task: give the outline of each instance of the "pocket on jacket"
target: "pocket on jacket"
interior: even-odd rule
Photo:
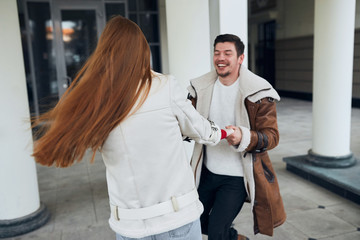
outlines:
[[[264,162],[261,158],[261,162],[263,169],[265,178],[266,178],[268,182],[272,183],[274,182],[274,178],[275,178],[273,173],[272,172]]]

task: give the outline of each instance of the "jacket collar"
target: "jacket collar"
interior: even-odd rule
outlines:
[[[256,75],[249,70],[248,70],[246,66],[242,65],[239,71],[240,77],[239,82],[240,80],[240,89],[241,93],[244,98],[254,95],[261,91],[267,90],[271,90],[272,88],[271,84],[264,79]],[[215,70],[212,71],[190,81],[192,85],[197,92],[205,89],[211,86],[213,86],[218,76]],[[281,99],[277,96],[271,96],[278,100]]]
[[[248,70],[246,66],[242,65],[239,71],[240,76],[239,83],[240,81],[239,92],[239,102],[244,102],[244,98],[249,98],[250,101],[255,102],[265,97],[271,97],[277,100],[280,100],[280,98],[276,91],[272,88],[271,84],[264,79],[256,75]],[[208,117],[210,104],[211,103],[213,88],[214,84],[218,77],[218,76],[215,70],[212,71],[190,81],[191,87],[189,87],[189,91],[196,91],[190,94],[194,97],[198,97],[202,99],[201,101],[197,101],[197,109],[204,117]]]

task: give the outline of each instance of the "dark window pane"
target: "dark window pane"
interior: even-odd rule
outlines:
[[[31,77],[30,63],[28,45],[26,30],[25,19],[24,13],[22,8],[22,4],[18,1],[18,5],[19,19],[21,36],[22,48],[24,64],[25,67],[26,81],[28,98],[30,110],[31,114],[35,112],[34,100],[33,89],[33,85]]]
[[[140,24],[139,24],[143,32],[149,43],[152,42],[159,42],[159,34],[157,14],[140,14]]]
[[[54,106],[58,100],[58,87],[56,75],[55,55],[53,45],[53,27],[50,15],[50,8],[49,3],[29,2],[27,6],[29,18],[29,24],[31,36],[31,46],[33,53],[34,72],[37,92],[37,99],[33,100],[39,102],[40,113],[48,110],[49,108]]]
[[[137,9],[137,2],[136,4],[137,0],[130,0],[128,1],[129,7],[129,11],[136,11]]]
[[[62,28],[64,48],[65,59],[67,75],[68,76],[73,79],[82,66],[86,60],[91,54],[96,47],[97,39],[96,18],[96,14],[95,10],[62,10]]]
[[[116,15],[120,15],[125,17],[125,4],[123,3],[107,3],[105,4],[106,14],[106,20],[108,21],[112,16]]]
[[[152,61],[152,69],[157,72],[161,72],[160,51],[160,50],[159,46],[150,46]]]
[[[139,9],[137,10],[144,11],[157,11],[157,0],[139,0]]]
[[[129,19],[134,22],[137,23],[137,15],[135,14],[129,14]]]

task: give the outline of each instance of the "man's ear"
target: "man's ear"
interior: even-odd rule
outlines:
[[[241,65],[244,60],[244,54],[241,54],[238,58],[238,64],[240,64]]]

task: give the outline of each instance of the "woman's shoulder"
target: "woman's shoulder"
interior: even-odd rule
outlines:
[[[156,72],[152,70],[152,80],[155,81],[166,81],[164,82],[171,80],[172,80],[175,78],[171,75],[165,74],[157,72]]]

